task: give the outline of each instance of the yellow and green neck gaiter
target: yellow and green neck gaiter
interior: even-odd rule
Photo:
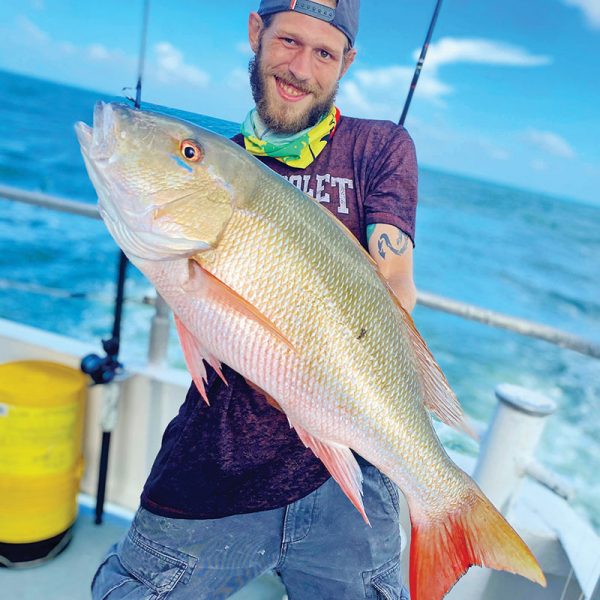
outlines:
[[[305,168],[312,163],[325,147],[335,132],[340,116],[340,110],[333,105],[330,112],[312,127],[291,135],[282,135],[271,132],[263,123],[255,108],[250,111],[241,126],[246,150],[257,156],[270,156],[289,166],[299,168]]]

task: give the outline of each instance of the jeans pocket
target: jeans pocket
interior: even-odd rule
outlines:
[[[399,492],[397,485],[383,473],[379,471],[382,483],[387,490],[392,505],[398,517],[400,515]]]
[[[126,571],[119,560],[118,555],[115,551],[116,544],[108,553],[99,567],[92,581],[91,588],[92,600],[110,600],[110,598],[122,597],[131,592],[140,586],[140,582],[136,580],[133,576]]]
[[[166,598],[178,583],[188,583],[197,559],[185,553],[166,547],[151,540],[142,535],[132,526],[127,536],[120,547],[119,558],[124,567],[138,580],[143,583],[161,599]]]
[[[365,582],[367,585],[367,598],[372,598],[378,600],[409,600],[408,591],[403,587],[401,576],[399,559],[394,559],[376,570],[368,574],[369,576]]]

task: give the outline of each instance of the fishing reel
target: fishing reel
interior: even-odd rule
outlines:
[[[95,384],[105,384],[110,382],[122,371],[123,365],[116,359],[119,343],[115,338],[106,340],[102,340],[102,346],[107,355],[103,357],[93,353],[84,356],[81,361],[80,367],[82,371],[91,377]]]

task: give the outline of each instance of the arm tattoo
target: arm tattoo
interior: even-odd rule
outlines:
[[[399,232],[395,247],[386,233],[381,234],[378,241],[378,251],[381,257],[385,259],[386,253],[386,246],[393,253],[399,256],[405,253],[408,245],[408,237],[401,232]]]
[[[367,243],[369,243],[373,233],[376,226],[376,224],[369,224],[367,227],[366,232],[367,230]]]

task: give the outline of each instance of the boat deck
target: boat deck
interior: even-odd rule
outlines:
[[[125,534],[129,526],[131,519],[125,516],[113,514],[108,510],[104,516],[104,522],[100,525],[95,524],[91,499],[86,499],[80,504],[78,517],[73,529],[73,537],[67,548],[57,556],[36,566],[9,569],[5,568],[0,569],[0,598],[14,600],[90,600],[90,585],[96,569],[109,547]],[[232,596],[230,600],[286,600],[285,590],[279,580],[274,576],[268,574],[259,578]]]
[[[106,514],[103,525],[94,525],[94,515],[91,507],[80,505],[79,515],[73,529],[73,537],[66,549],[56,557],[36,566],[10,569],[6,568],[0,571],[1,596],[13,600],[80,600],[90,599],[90,584],[96,568],[108,548],[124,534],[130,522],[122,517]]]
[[[108,475],[106,517],[103,526],[94,525],[93,497],[98,479],[98,460],[101,432],[100,423],[105,423],[105,414],[111,394],[109,386],[96,386],[90,389],[86,410],[86,432],[83,451],[86,467],[81,484],[80,509],[70,545],[58,556],[40,566],[20,569],[0,569],[0,599],[21,600],[85,600],[90,598],[90,585],[95,571],[109,547],[125,534],[139,500],[139,493],[159,446],[161,434],[177,410],[187,390],[189,375],[182,371],[147,364],[130,367],[127,379],[119,384],[118,418],[112,429],[111,462]],[[512,489],[511,503],[505,514],[537,557],[548,579],[548,587],[544,589],[517,576],[472,568],[447,595],[447,600],[504,600],[508,597],[520,600],[600,600],[600,539],[589,523],[572,509],[566,500],[554,492],[561,489],[558,481],[542,474],[541,478],[520,477]],[[0,319],[0,363],[18,360],[48,360],[77,368],[81,357],[96,349],[79,341]],[[271,574],[266,574],[233,596],[231,600],[283,600],[287,597],[281,582]],[[452,460],[467,473],[474,473],[477,457],[449,450]],[[407,506],[401,505],[401,523],[407,543],[410,530]],[[500,457],[491,461],[495,477],[508,454],[505,443]],[[403,579],[407,579],[408,550],[402,554]],[[494,419],[488,431],[494,431]]]
[[[495,573],[482,597],[480,580],[487,570],[475,569],[455,585],[447,600],[495,600],[506,597],[508,589],[517,600],[600,600],[600,584],[596,585],[598,578],[598,556],[588,538],[590,534],[577,520],[566,519],[563,525],[572,535],[562,531],[563,549],[548,541],[549,531],[540,516],[528,504],[520,504],[513,517],[520,523],[527,523],[531,529],[526,535],[526,541],[552,573],[547,571],[548,586],[545,590],[521,578],[505,573]],[[57,556],[35,566],[0,570],[0,597],[14,600],[89,600],[91,582],[96,569],[110,546],[127,533],[133,515],[130,511],[111,505],[106,506],[103,524],[94,524],[94,499],[82,493],[79,498],[79,514],[73,529],[73,537],[67,548]],[[286,590],[276,574],[266,573],[233,595],[229,600],[287,600]],[[558,510],[557,517],[562,513],[559,498],[531,481],[526,485],[527,496],[537,504],[547,506],[550,514]],[[577,557],[576,566],[566,566],[571,572],[565,572],[564,551]],[[587,592],[578,585],[577,578],[586,582]]]

